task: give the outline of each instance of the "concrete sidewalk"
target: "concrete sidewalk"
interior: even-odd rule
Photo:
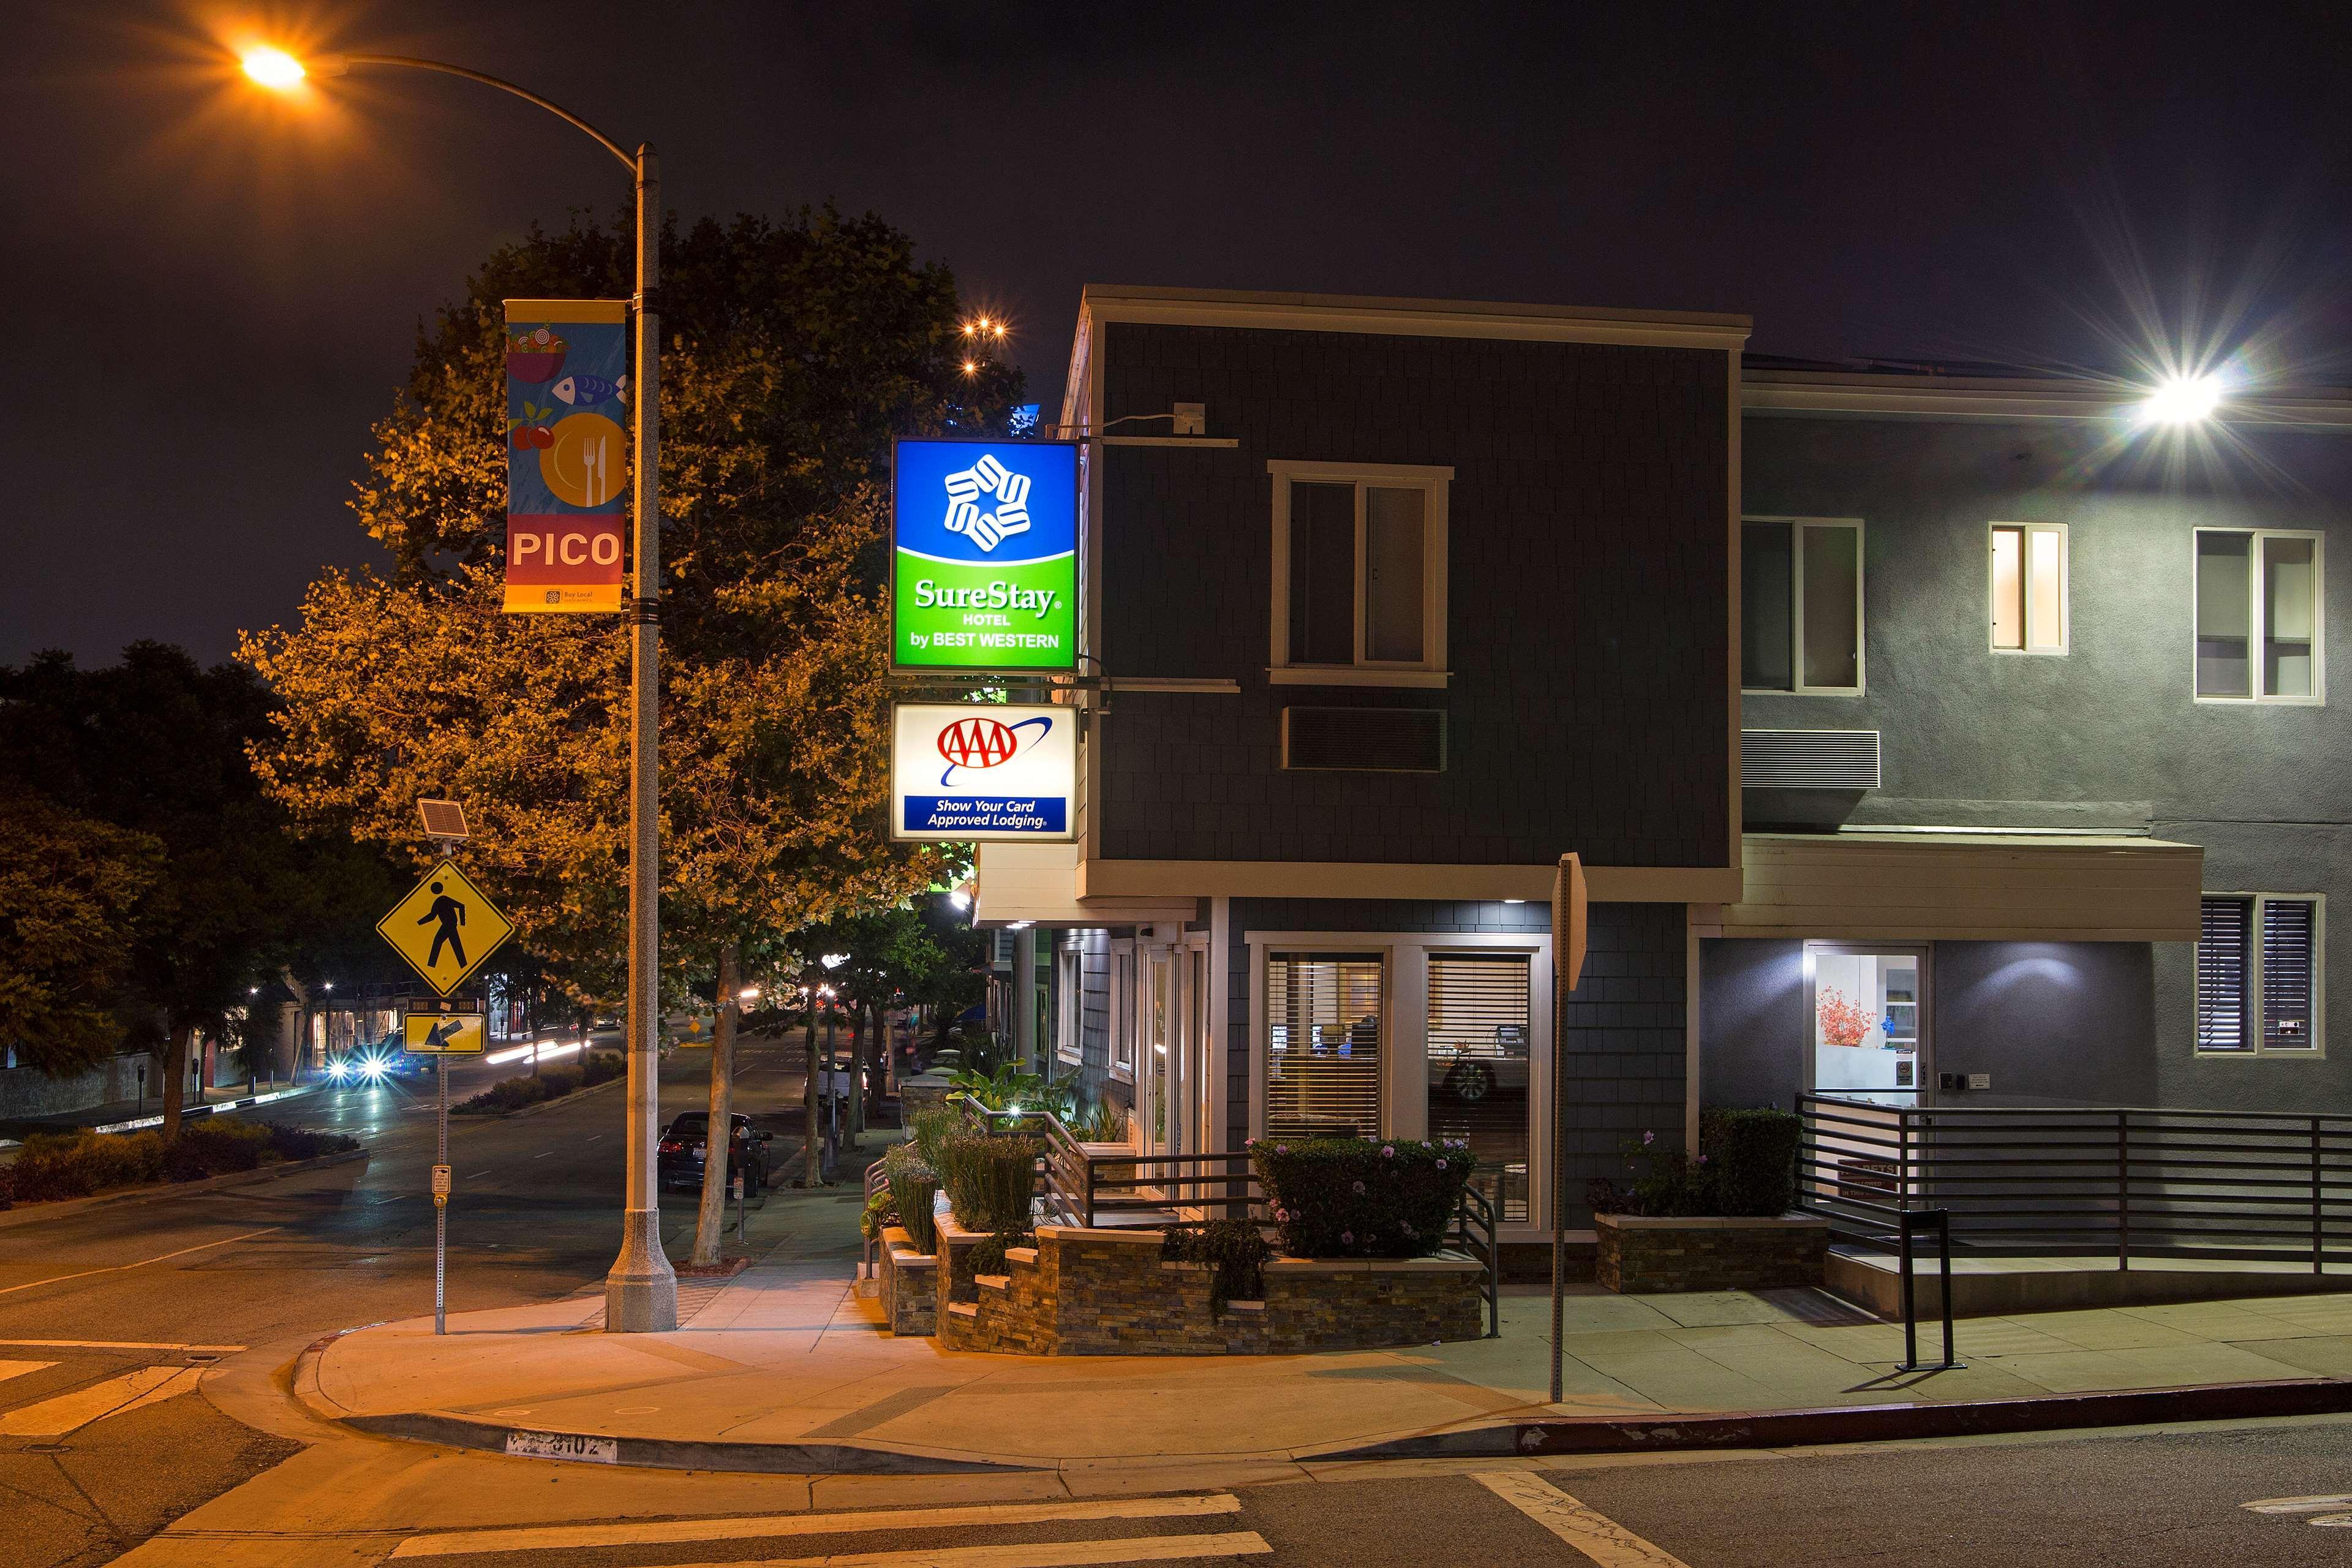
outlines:
[[[1538,1293],[1507,1296],[1500,1338],[1427,1347],[1276,1358],[1026,1358],[944,1352],[930,1339],[889,1337],[838,1258],[764,1262],[720,1286],[687,1286],[681,1330],[666,1335],[604,1336],[598,1297],[453,1317],[443,1339],[424,1318],[350,1332],[313,1347],[298,1371],[298,1392],[315,1411],[365,1430],[520,1452],[507,1433],[571,1434],[588,1442],[580,1456],[620,1462],[787,1471],[1014,1466],[1066,1468],[1239,1459],[1286,1461],[1547,1418],[1811,1411],[1859,1405],[1921,1405],[2352,1375],[2352,1293],[1967,1319],[1958,1328],[1962,1371],[1902,1374],[1902,1332],[1817,1289],[1622,1298],[1583,1285],[1567,1301],[1564,1401],[1547,1403],[1549,1300]]]

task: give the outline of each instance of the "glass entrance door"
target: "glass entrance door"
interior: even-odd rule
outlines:
[[[1818,942],[1807,944],[1809,1009],[1808,1081],[1811,1089],[1893,1103],[1914,1103],[1916,1092],[1931,1084],[1931,1037],[1927,992],[1930,950],[1926,947],[1880,947]]]
[[[1532,1126],[1530,1100],[1532,960],[1527,953],[1430,952],[1427,963],[1426,1072],[1427,1136],[1433,1140],[1463,1139],[1478,1160],[1473,1183],[1484,1191],[1505,1223],[1524,1223],[1531,1219],[1529,1177]]]

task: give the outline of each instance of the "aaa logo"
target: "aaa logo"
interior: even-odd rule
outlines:
[[[1045,737],[1054,721],[1039,716],[1010,726],[992,718],[974,717],[958,720],[940,730],[936,746],[940,755],[950,764],[940,777],[941,787],[949,787],[957,770],[980,771],[998,766],[1016,757],[1024,741],[1021,731],[1034,729],[1035,732],[1024,739],[1032,745]]]

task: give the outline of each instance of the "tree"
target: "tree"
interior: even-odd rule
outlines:
[[[200,1032],[237,1048],[260,1026],[246,1007],[253,987],[276,978],[282,956],[306,934],[294,914],[333,890],[307,881],[314,869],[286,833],[283,811],[263,796],[246,762],[245,746],[264,731],[273,700],[249,670],[231,664],[204,669],[184,649],[136,641],[115,667],[84,670],[60,651],[37,654],[21,668],[0,669],[0,781],[69,813],[146,837],[162,848],[154,879],[139,897],[130,963],[115,990],[121,1043],[149,1049],[161,1058],[165,1135],[178,1131],[189,1047]]]
[[[141,904],[162,876],[163,846],[152,838],[62,810],[29,794],[0,792],[0,1043],[14,1047],[21,1062],[53,1077],[87,1071],[113,1053],[124,1032],[114,1008],[133,961]]]
[[[947,850],[892,843],[885,832],[887,630],[882,597],[886,477],[893,435],[1003,429],[1019,376],[992,363],[968,375],[954,279],[879,218],[845,219],[828,209],[780,223],[751,217],[664,228],[662,852],[663,975],[672,994],[717,972],[728,949],[769,942],[844,911],[892,905],[954,868]],[[394,558],[388,573],[327,573],[307,594],[299,626],[247,635],[239,649],[285,700],[254,763],[270,795],[298,816],[423,861],[427,854],[412,812],[418,795],[454,794],[475,818],[468,860],[566,990],[582,998],[620,994],[626,915],[626,646],[616,618],[500,614],[504,498],[503,298],[625,294],[629,229],[584,220],[496,252],[420,342],[408,389],[376,434],[354,510]]]

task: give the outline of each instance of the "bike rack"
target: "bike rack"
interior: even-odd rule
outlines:
[[[1954,1321],[1949,1211],[1943,1208],[1905,1210],[1898,1212],[1901,1295],[1905,1331],[1906,1358],[1896,1370],[1906,1373],[1958,1370],[1965,1365],[1955,1359]],[[1937,1232],[1939,1247],[1940,1306],[1942,1310],[1943,1358],[1940,1363],[1921,1364],[1916,1348],[1916,1286],[1914,1266],[1916,1232],[1931,1227]]]

